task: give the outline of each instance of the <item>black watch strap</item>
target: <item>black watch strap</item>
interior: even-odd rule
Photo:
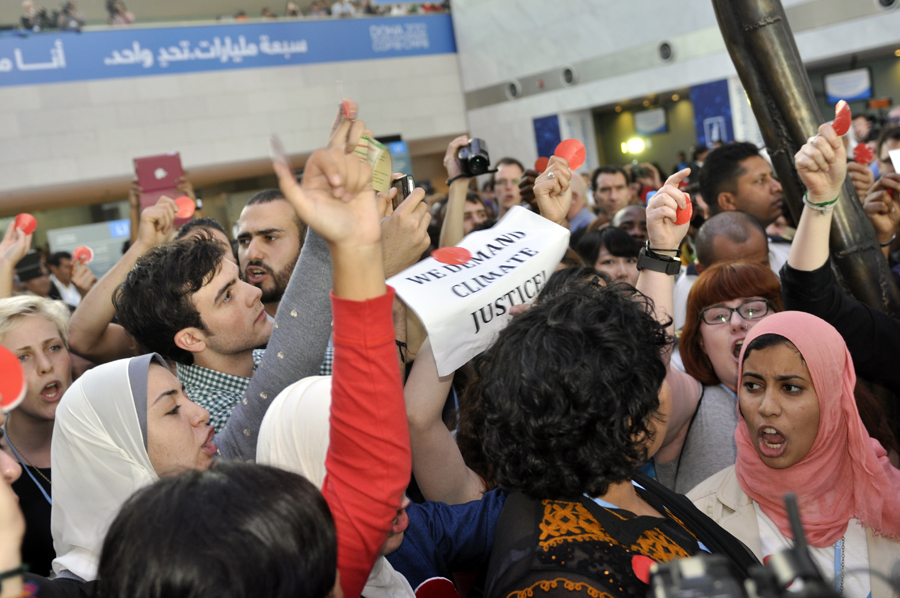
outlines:
[[[681,263],[678,259],[660,255],[653,251],[646,246],[641,249],[636,266],[638,271],[646,269],[671,275],[675,275],[679,273],[681,267]]]

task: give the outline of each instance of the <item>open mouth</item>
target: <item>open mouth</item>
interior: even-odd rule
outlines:
[[[53,401],[58,400],[61,396],[61,387],[59,381],[52,381],[43,387],[40,393],[41,397],[48,401]]]
[[[248,281],[252,283],[256,283],[264,279],[268,274],[268,270],[264,268],[256,266],[249,266],[247,269],[247,275]]]
[[[759,437],[760,445],[760,449],[765,456],[772,457],[778,457],[783,454],[786,444],[786,440],[782,434],[773,427],[767,426],[760,429]]]
[[[208,426],[208,432],[207,441],[202,445],[201,450],[209,456],[212,457],[217,453],[217,448],[213,440],[215,434],[215,430],[212,426]]]
[[[744,343],[744,339],[740,339],[736,341],[732,351],[733,356],[736,360],[739,358],[742,347]]]

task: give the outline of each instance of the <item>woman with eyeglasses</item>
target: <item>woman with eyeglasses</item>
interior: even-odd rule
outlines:
[[[736,404],[738,355],[749,330],[766,316],[783,310],[779,281],[770,269],[757,263],[735,262],[712,265],[699,276],[688,297],[686,321],[678,344],[685,372],[669,364],[667,380],[673,391],[672,412],[663,445],[654,458],[655,475],[662,484],[682,494],[712,475],[734,464],[737,455],[734,434],[738,419]],[[675,225],[675,205],[667,195],[651,198],[647,210],[648,242],[658,255],[676,251],[689,225]],[[637,288],[654,300],[657,318],[661,322],[668,322],[670,335],[672,331],[674,276],[645,267],[640,273]]]

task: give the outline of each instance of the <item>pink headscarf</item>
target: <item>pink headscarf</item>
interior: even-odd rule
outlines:
[[[820,412],[818,434],[808,454],[799,462],[785,469],[773,469],[764,464],[753,445],[745,420],[741,413],[735,435],[737,446],[736,472],[741,487],[760,507],[786,537],[792,537],[782,495],[791,492],[796,493],[808,542],[815,547],[831,546],[842,537],[851,518],[855,518],[879,535],[900,539],[900,472],[892,467],[882,446],[870,437],[859,416],[854,397],[856,378],[851,357],[841,336],[831,325],[812,315],[792,310],[768,316],[753,327],[745,340],[741,353],[738,386],[742,378],[744,354],[754,339],[765,334],[775,334],[785,337],[799,350],[809,370],[819,401]]]

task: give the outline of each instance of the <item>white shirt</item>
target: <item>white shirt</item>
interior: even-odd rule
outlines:
[[[871,591],[869,575],[865,573],[846,573],[858,569],[868,570],[869,566],[868,550],[865,530],[856,519],[851,519],[843,539],[844,575],[843,596],[847,598],[867,598]],[[763,513],[758,504],[753,501],[759,528],[762,553],[764,558],[792,547],[794,543],[783,536],[778,528],[770,518]],[[809,546],[810,554],[826,581],[833,582],[838,577],[835,587],[837,592],[840,587],[840,566],[836,567],[835,558],[835,546],[820,548]],[[798,581],[787,589],[794,592],[796,586],[803,587]]]
[[[67,304],[76,307],[80,304],[81,296],[74,284],[65,285],[52,273],[49,278],[59,291],[63,301]]]

